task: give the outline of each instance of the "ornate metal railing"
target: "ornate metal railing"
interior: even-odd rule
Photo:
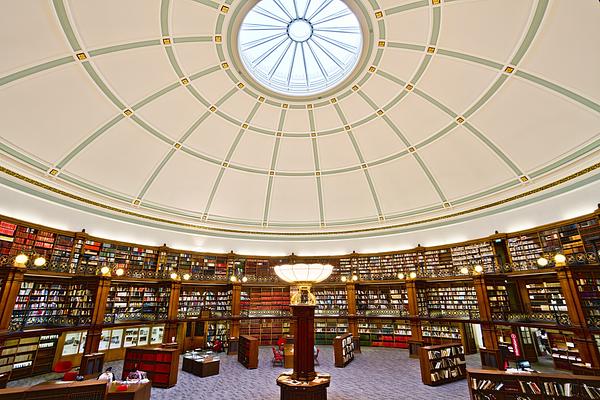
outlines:
[[[500,313],[496,313],[492,314],[492,320],[500,322],[504,321],[509,322],[542,322],[555,323],[560,326],[571,326],[572,323],[567,313],[558,312],[552,313],[509,313],[504,312]]]

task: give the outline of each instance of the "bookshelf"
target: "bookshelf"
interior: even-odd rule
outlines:
[[[378,286],[366,286],[357,286],[356,293],[356,306],[359,313],[365,315],[386,315],[399,316],[408,314],[408,298],[405,286]]]
[[[290,324],[289,319],[275,318],[252,318],[250,319],[242,320],[240,324],[240,334],[245,335],[252,336],[258,339],[260,345],[273,345],[277,343],[278,339],[290,333]]]
[[[170,287],[159,285],[147,285],[130,282],[112,282],[108,295],[105,316],[105,322],[157,320],[163,320],[167,318],[167,312],[170,294]]]
[[[545,282],[534,282],[526,284],[530,307],[533,312],[559,314],[567,313],[567,309],[566,302],[563,295],[560,283],[544,281]]]
[[[346,334],[339,335],[335,337],[333,342],[334,358],[334,363],[335,367],[342,368],[349,364],[350,362],[354,360],[354,345],[352,335],[351,333],[344,333]]]
[[[420,347],[419,352],[420,368],[422,381],[425,385],[434,386],[440,385],[466,378],[466,367],[464,349],[461,343],[451,343],[446,345],[430,346]]]
[[[455,246],[451,248],[452,259],[452,263],[456,271],[459,271],[463,267],[470,267],[476,265],[482,265],[485,272],[494,272],[495,268],[494,255],[494,251],[492,243],[487,241],[482,242],[476,242],[461,246]]]
[[[600,328],[600,272],[595,270],[578,272],[574,274],[581,305],[585,316],[587,325],[593,327]]]
[[[27,280],[22,283],[17,296],[10,323],[10,330],[21,330],[30,328],[72,325],[85,325],[90,324],[94,305],[94,292],[93,285],[85,283],[74,283],[68,280],[51,280],[45,279],[44,281],[34,280]]]
[[[552,357],[555,369],[566,370],[573,370],[573,364],[581,364],[582,362],[579,351],[574,343],[573,336],[570,334],[560,332],[556,333],[547,332],[552,353]]]
[[[279,316],[289,314],[290,294],[289,287],[250,287],[245,290],[246,294],[246,299],[242,301],[241,308],[243,315],[252,317],[267,316]]]
[[[411,336],[410,326],[408,320],[382,319],[371,318],[367,320],[359,320],[358,325],[358,329],[361,346],[385,347],[402,348],[408,348],[408,341]]]
[[[258,339],[252,336],[242,335],[239,338],[239,345],[237,357],[238,357],[238,361],[248,369],[256,369],[258,366]]]
[[[231,315],[231,299],[232,293],[231,289],[219,287],[207,287],[182,285],[179,300],[179,310],[178,314],[180,318],[184,318],[197,317],[201,315],[203,311],[210,311],[212,316],[227,316]]]
[[[499,371],[476,369],[467,369],[467,377],[471,400],[550,400],[575,399],[583,400],[600,399],[600,377],[562,374],[530,373],[512,373]]]
[[[334,337],[340,334],[342,334],[348,331],[348,320],[340,318],[315,318],[315,345],[330,345],[333,341]]]
[[[26,377],[51,372],[59,335],[55,334],[37,336],[5,339],[0,348],[0,373],[10,373],[10,380],[20,379]]]
[[[312,291],[316,298],[317,305],[315,311],[315,315],[331,315],[338,316],[347,314],[348,310],[346,291],[344,288],[328,287],[315,287]]]
[[[491,314],[502,315],[511,311],[509,299],[509,294],[505,283],[487,283],[486,288]]]
[[[137,347],[126,348],[122,374],[122,379],[125,380],[129,374],[137,369],[146,373],[148,378],[152,383],[152,387],[169,388],[176,385],[178,376],[179,362],[179,350],[175,349],[167,348]]]
[[[206,346],[211,349],[216,339],[219,339],[225,346],[228,342],[229,334],[229,321],[210,321],[206,323]]]
[[[507,242],[510,258],[516,269],[528,269],[532,267],[537,267],[537,260],[542,256],[543,252],[541,241],[539,235],[537,233],[525,234],[507,238]]]
[[[435,284],[419,288],[417,292],[419,309],[420,314],[425,316],[436,317],[444,316],[451,317],[478,317],[478,302],[476,293],[474,288],[470,282],[454,282],[456,283]]]

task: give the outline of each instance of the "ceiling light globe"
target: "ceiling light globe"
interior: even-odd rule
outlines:
[[[318,283],[328,278],[331,274],[333,270],[333,266],[329,264],[320,264],[316,263],[312,264],[298,263],[296,264],[286,264],[275,266],[274,270],[278,277],[286,282],[291,283],[303,282]]]
[[[19,264],[26,264],[29,259],[30,258],[26,255],[24,254],[20,254],[15,257],[15,262]]]
[[[35,258],[34,263],[35,266],[40,267],[44,266],[46,263],[46,259],[42,256]]]

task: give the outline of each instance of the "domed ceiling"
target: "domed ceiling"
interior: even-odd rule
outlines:
[[[246,234],[333,235],[359,231],[380,231],[478,212],[531,197],[597,172],[600,140],[600,8],[596,1],[536,0],[349,0],[345,2],[359,23],[362,40],[344,42],[343,35],[321,42],[323,56],[359,42],[357,66],[335,85],[315,95],[283,95],[284,90],[270,90],[250,77],[238,52],[238,44],[252,46],[240,26],[256,2],[245,0],[112,0],[7,1],[0,16],[1,46],[0,69],[0,152],[2,177],[111,213],[218,232],[241,232]],[[307,7],[307,0],[269,0],[297,18],[294,6]],[[250,62],[256,64],[270,49],[264,47]],[[313,73],[318,64],[316,55],[308,71]],[[320,18],[332,17],[325,7]],[[331,28],[343,33],[344,25]]]

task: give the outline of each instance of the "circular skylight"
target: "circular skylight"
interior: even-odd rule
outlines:
[[[269,89],[286,95],[299,96],[313,95],[330,89],[346,78],[357,64],[362,48],[362,35],[358,19],[342,0],[260,0],[248,13],[241,24],[238,40],[239,52],[244,65],[254,79]]]

